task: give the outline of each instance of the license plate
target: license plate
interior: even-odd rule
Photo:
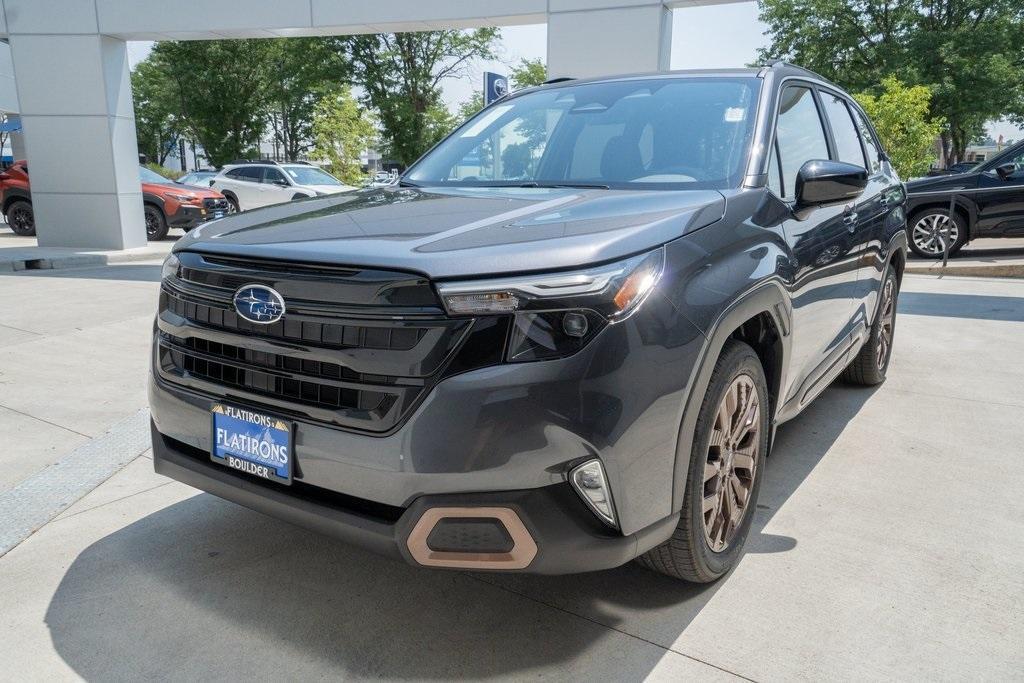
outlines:
[[[216,404],[212,406],[213,426],[213,446],[211,457],[213,461],[231,468],[269,480],[289,485],[292,480],[292,439],[290,423],[280,418],[229,405]]]
[[[221,211],[217,211],[215,212],[214,213],[214,219],[219,219],[223,217],[225,212]]]

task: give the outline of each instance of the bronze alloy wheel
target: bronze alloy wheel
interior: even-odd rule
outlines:
[[[892,344],[895,316],[895,280],[891,278],[886,278],[883,288],[880,312],[876,359],[878,370],[885,370]]]
[[[746,374],[741,374],[732,381],[723,398],[716,413],[704,471],[704,492],[703,505],[704,535],[709,548],[717,553],[727,549],[746,515],[759,461],[761,440],[760,399],[754,379]]]

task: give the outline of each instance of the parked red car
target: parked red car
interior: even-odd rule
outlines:
[[[147,236],[149,240],[161,240],[167,235],[169,228],[174,227],[187,231],[206,221],[221,217],[229,212],[230,206],[223,196],[216,191],[178,184],[161,176],[147,168],[140,166],[139,170],[144,207]],[[18,235],[31,236],[36,235],[29,181],[27,161],[19,160],[0,175],[0,205],[10,228]]]

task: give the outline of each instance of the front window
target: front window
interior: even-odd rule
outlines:
[[[638,79],[557,87],[515,97],[485,109],[453,133],[411,169],[404,179],[418,185],[471,186],[536,186],[559,185],[597,186],[621,189],[722,189],[740,185],[748,155],[760,82],[757,78],[688,77]]]
[[[326,172],[318,168],[310,166],[287,166],[283,169],[292,179],[295,184],[300,185],[327,185],[334,186],[343,185],[340,181]]]

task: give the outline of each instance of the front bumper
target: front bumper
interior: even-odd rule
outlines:
[[[158,344],[154,346],[154,370],[150,379],[150,402],[154,423],[154,457],[157,471],[238,503],[386,554],[413,561],[407,538],[426,510],[439,507],[501,507],[513,510],[538,546],[536,556],[522,569],[545,573],[576,572],[618,566],[670,537],[678,518],[673,502],[678,437],[686,388],[702,344],[702,335],[665,299],[654,295],[633,317],[602,330],[582,351],[561,360],[495,365],[464,372],[439,381],[392,432],[373,434],[294,417],[294,484],[290,487],[254,480],[210,462],[212,403],[227,402],[272,414],[281,410],[229,389],[213,394],[167,381],[159,372]],[[602,461],[614,501],[619,530],[603,525],[566,481],[573,466],[594,458]]]
[[[156,472],[252,509],[395,559],[401,559],[413,564],[426,564],[410,550],[409,538],[426,511],[434,509],[502,509],[512,511],[525,528],[537,550],[523,570],[539,574],[565,574],[612,568],[622,565],[668,538],[678,524],[678,513],[628,536],[621,535],[598,522],[584,507],[566,482],[528,490],[420,496],[408,507],[399,511],[386,510],[365,501],[304,486],[298,489],[280,486],[213,464],[204,452],[163,437],[154,424],[152,428],[154,468]],[[504,567],[470,560],[468,564],[451,563],[450,568],[500,569]]]
[[[203,207],[181,204],[175,213],[167,216],[168,226],[171,227],[189,230],[208,221],[216,218],[216,213]],[[222,215],[226,215],[226,210],[224,210]]]

